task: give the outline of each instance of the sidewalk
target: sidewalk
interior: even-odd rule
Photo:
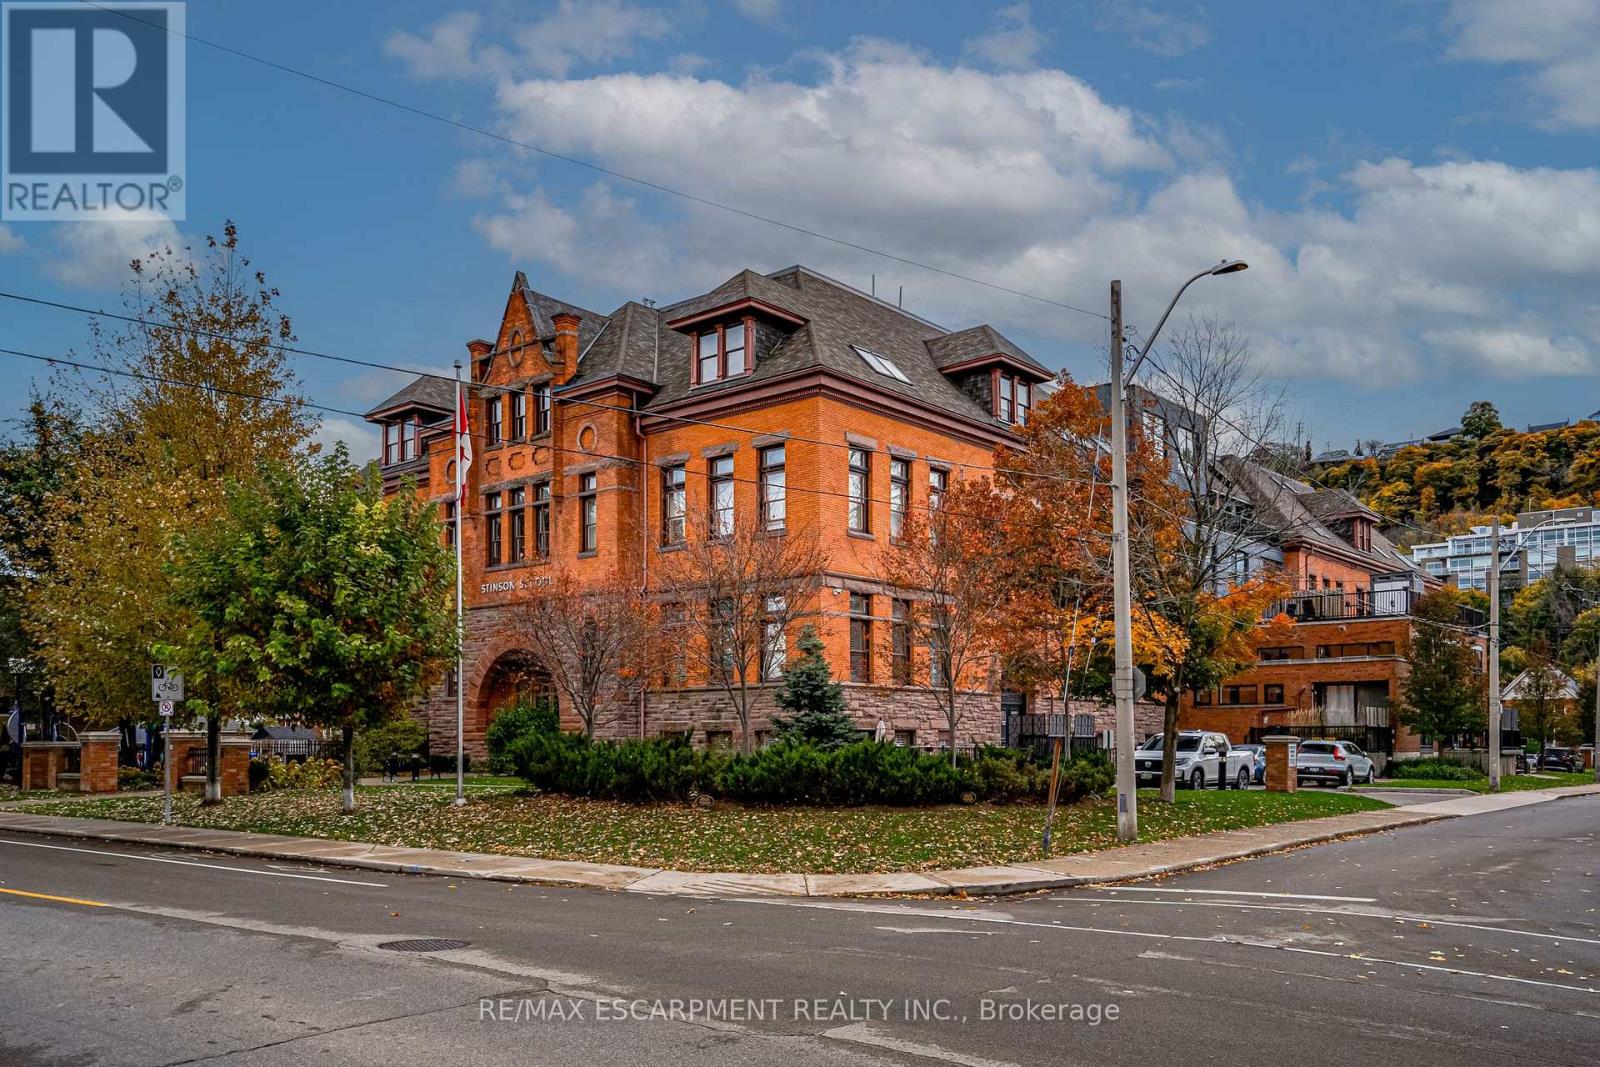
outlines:
[[[389,872],[438,875],[652,893],[700,896],[769,895],[825,897],[895,894],[997,895],[1151,877],[1324,842],[1457,817],[1490,813],[1579,796],[1600,794],[1600,784],[1496,794],[1479,794],[1391,810],[1366,812],[1168,840],[1016,864],[937,871],[852,875],[763,874],[723,872],[690,872],[521,857],[395,847],[321,839],[39,815],[0,809],[0,830],[286,859]]]

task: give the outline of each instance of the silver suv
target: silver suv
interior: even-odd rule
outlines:
[[[1294,763],[1299,784],[1304,785],[1311,781],[1318,781],[1326,784],[1350,786],[1358,782],[1371,784],[1376,778],[1376,765],[1356,744],[1346,741],[1322,740],[1306,740],[1297,745]]]

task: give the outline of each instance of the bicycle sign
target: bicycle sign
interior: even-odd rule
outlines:
[[[159,664],[151,666],[151,684],[152,700],[159,702],[181,702],[184,698],[184,686],[182,672],[176,668]]]

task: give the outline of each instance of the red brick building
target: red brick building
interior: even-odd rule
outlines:
[[[1344,490],[1320,489],[1246,461],[1227,459],[1221,472],[1248,502],[1262,530],[1264,544],[1256,546],[1255,561],[1277,567],[1294,592],[1271,610],[1295,619],[1290,637],[1263,628],[1255,642],[1256,665],[1210,692],[1184,696],[1179,719],[1184,728],[1216,729],[1239,743],[1285,727],[1351,738],[1369,749],[1403,756],[1419,752],[1422,740],[1397,724],[1392,715],[1407,668],[1405,657],[1416,622],[1411,611],[1415,599],[1441,584],[1412,564],[1378,530],[1380,517]]]
[[[896,686],[886,654],[894,609],[877,576],[882,545],[910,508],[922,508],[969,467],[988,468],[995,444],[1018,441],[1011,427],[1027,418],[1035,390],[1053,374],[988,325],[951,331],[801,266],[766,275],[745,270],[711,291],[661,308],[632,301],[604,315],[535,291],[518,272],[492,340],[469,342],[471,414],[475,441],[460,527],[465,564],[467,745],[479,753],[488,720],[529,677],[509,616],[516,603],[564,572],[582,583],[623,575],[650,593],[686,515],[757,514],[770,531],[816,537],[827,560],[822,592],[808,613],[864,730],[884,722],[900,742],[935,748],[951,742],[925,678]],[[382,427],[384,478],[394,492],[411,483],[453,519],[452,382],[424,376],[372,409],[366,417]],[[721,743],[737,731],[733,712],[717,689],[691,685],[653,688],[605,729],[615,737],[689,731],[697,742]],[[1000,695],[993,684],[971,690],[956,744],[1000,740]],[[454,678],[433,693],[423,709],[436,751],[454,750]],[[770,683],[758,700],[753,729],[769,729]]]

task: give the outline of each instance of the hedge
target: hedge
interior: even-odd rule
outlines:
[[[748,755],[696,751],[683,738],[593,742],[577,734],[530,730],[505,746],[504,756],[514,773],[541,791],[624,801],[685,800],[698,793],[744,802],[820,805],[926,805],[958,802],[969,792],[977,799],[1001,802],[1045,797],[1050,770],[1027,754],[1005,749],[986,749],[954,768],[947,757],[867,740],[827,750],[802,742],[779,742]],[[1115,777],[1108,761],[1099,754],[1075,758],[1062,768],[1061,799],[1067,802],[1108,790]]]

